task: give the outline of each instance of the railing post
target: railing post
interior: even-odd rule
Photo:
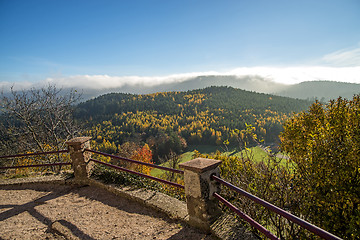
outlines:
[[[198,158],[178,165],[185,170],[184,174],[185,192],[189,217],[189,224],[210,233],[210,229],[211,223],[222,213],[218,207],[218,202],[213,196],[213,192],[219,192],[219,184],[209,178],[214,174],[218,176],[220,171],[218,167],[222,161],[202,158]]]
[[[78,137],[72,139],[65,143],[68,145],[68,146],[71,159],[72,163],[72,167],[74,171],[75,179],[77,181],[82,181],[87,180],[91,172],[92,168],[92,163],[88,163],[91,156],[91,153],[87,151],[84,151],[84,149],[90,149],[90,141],[91,137]]]

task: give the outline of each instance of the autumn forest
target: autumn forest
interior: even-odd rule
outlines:
[[[147,143],[152,148],[155,163],[161,157],[166,156],[171,151],[179,154],[189,145],[205,144],[219,146],[224,145],[237,146],[240,139],[244,138],[244,130],[250,125],[255,128],[255,134],[266,143],[279,143],[278,135],[283,130],[282,125],[294,112],[299,112],[306,109],[310,105],[309,101],[276,96],[246,91],[229,87],[210,87],[205,89],[182,92],[167,92],[144,95],[140,95],[117,93],[106,94],[95,99],[79,104],[76,110],[75,116],[85,122],[88,130],[87,134],[97,141],[97,149],[111,153],[117,153],[121,145],[127,142]]]

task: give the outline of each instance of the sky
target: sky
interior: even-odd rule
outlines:
[[[0,0],[0,88],[5,89],[11,86],[22,88],[37,86],[42,84],[51,83],[66,87],[86,86],[94,88],[119,87],[126,83],[142,83],[151,85],[174,81],[183,81],[193,76],[212,75],[259,76],[267,80],[289,84],[315,80],[326,80],[360,83],[360,0],[303,0],[299,1],[277,0],[106,0]]]

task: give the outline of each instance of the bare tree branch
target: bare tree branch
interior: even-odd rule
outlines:
[[[73,119],[73,112],[74,106],[79,100],[81,96],[76,91],[64,92],[52,85],[39,89],[35,89],[16,91],[12,88],[8,94],[1,93],[0,97],[1,127],[0,152],[4,154],[28,151],[40,151],[57,150],[61,149],[65,146],[65,142],[79,133],[79,128]]]

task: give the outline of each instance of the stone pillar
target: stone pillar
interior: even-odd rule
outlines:
[[[184,174],[185,192],[189,217],[189,224],[210,233],[210,224],[215,221],[218,216],[221,215],[221,211],[218,207],[218,202],[213,196],[213,192],[220,192],[219,185],[214,181],[210,180],[210,176],[214,174],[219,177],[219,170],[218,166],[222,163],[218,160],[199,158],[178,165],[185,170]]]
[[[91,156],[91,152],[85,152],[84,149],[90,149],[90,141],[91,137],[78,137],[72,139],[65,143],[69,146],[68,147],[72,163],[72,167],[74,171],[75,179],[77,181],[83,181],[87,180],[90,175],[92,167],[92,163],[88,163]]]

